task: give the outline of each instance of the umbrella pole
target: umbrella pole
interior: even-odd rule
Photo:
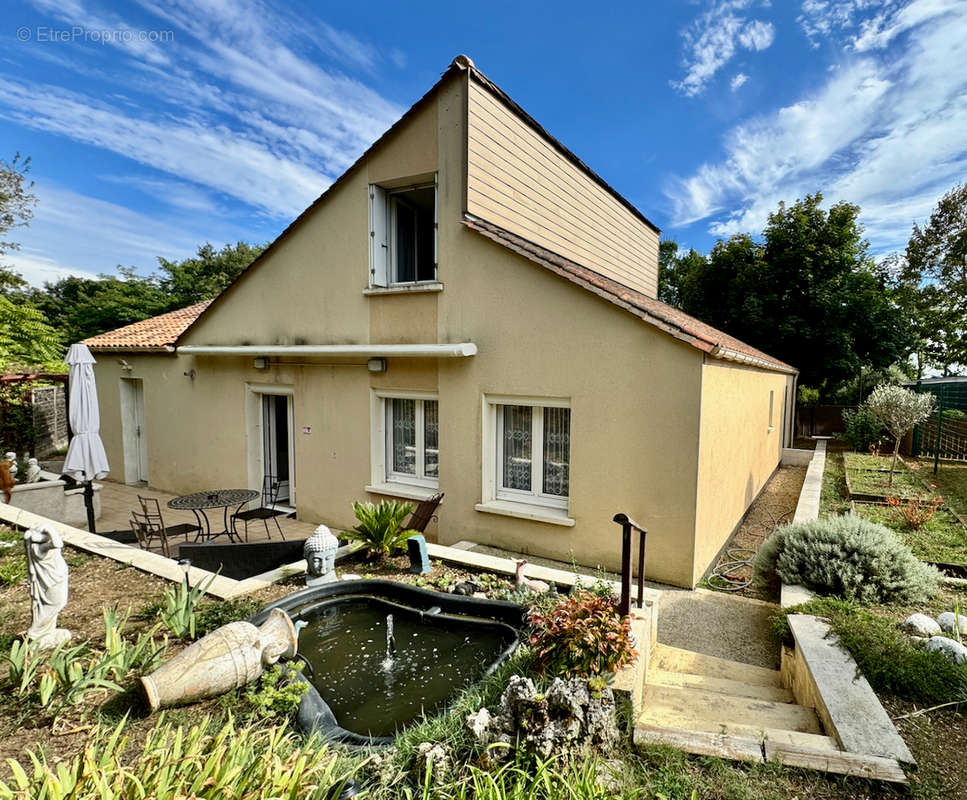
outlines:
[[[93,497],[93,488],[92,481],[88,480],[85,484],[84,489],[84,495],[87,517],[88,530],[92,533],[96,533],[95,526],[94,508]]]

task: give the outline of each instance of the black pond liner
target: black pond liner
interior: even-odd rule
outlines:
[[[193,566],[237,580],[241,580],[270,571],[284,565],[300,561],[305,556],[303,551],[305,539],[275,540],[253,542],[183,542],[177,544],[179,558],[189,558]]]
[[[935,567],[946,576],[961,579],[967,579],[967,565],[954,563],[934,562],[926,562],[930,565]]]
[[[392,581],[378,580],[352,580],[332,583],[299,591],[269,605],[248,621],[260,625],[274,607],[286,611],[294,622],[304,618],[308,622],[330,608],[355,601],[364,601],[369,605],[378,606],[380,615],[388,608],[392,613],[417,617],[420,623],[444,630],[462,627],[472,636],[475,629],[492,638],[498,637],[504,646],[477,680],[489,675],[516,649],[525,619],[525,608],[514,603],[473,598],[426,590]],[[396,735],[370,736],[349,730],[340,725],[336,715],[310,679],[298,672],[299,679],[309,682],[309,690],[304,694],[297,712],[298,725],[306,733],[318,733],[329,739],[352,745],[372,746],[392,744]],[[385,642],[376,633],[373,650],[376,655]],[[447,703],[467,685],[458,685],[447,699]]]

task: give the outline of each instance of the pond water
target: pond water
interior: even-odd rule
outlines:
[[[341,728],[365,736],[388,736],[424,715],[439,713],[462,688],[482,678],[517,637],[509,626],[476,618],[426,613],[370,596],[333,597],[296,615],[310,624],[300,634],[299,651],[312,666],[311,681],[330,708]]]

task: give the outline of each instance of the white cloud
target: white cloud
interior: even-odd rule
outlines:
[[[747,74],[740,72],[733,77],[730,82],[730,87],[733,92],[737,90],[749,80],[749,76]]]
[[[23,85],[0,79],[0,107],[0,117],[27,127],[46,131],[109,150],[139,162],[231,195],[248,204],[279,216],[297,215],[330,181],[325,175],[304,164],[275,154],[264,142],[247,134],[200,121],[180,121],[169,118],[150,119],[128,116],[127,110],[103,104],[93,105],[87,98],[48,86]]]
[[[110,202],[84,195],[38,179],[34,192],[39,199],[30,226],[17,231],[16,240],[20,242],[21,249],[3,256],[3,262],[12,264],[34,286],[70,275],[89,277],[113,272],[117,265],[134,266],[142,273],[150,272],[157,266],[156,257],[181,258],[191,255],[200,243],[209,240],[218,245],[232,241],[255,238],[226,223],[214,223],[207,217],[188,213],[166,220],[159,219],[154,215],[140,213]]]
[[[733,58],[739,50],[761,51],[770,47],[774,40],[775,30],[771,22],[749,18],[745,13],[752,4],[752,0],[713,0],[712,6],[681,32],[685,47],[684,65],[687,71],[681,81],[672,82],[672,86],[690,97],[701,93],[717,72]]]
[[[139,0],[142,7],[157,18],[145,28],[172,29],[173,40],[152,45],[163,52],[163,59],[152,49],[125,49],[129,68],[117,70],[113,80],[120,91],[87,93],[0,75],[0,117],[30,128],[46,131],[113,152],[186,181],[235,198],[276,218],[295,216],[355,160],[402,113],[400,108],[340,70],[318,65],[327,58],[365,70],[372,69],[380,57],[375,47],[318,20],[308,21],[290,11],[269,6],[257,0],[173,0],[162,5],[151,0]],[[32,0],[36,6],[64,24],[126,29],[134,27],[114,13],[94,10],[92,0]],[[70,51],[74,59],[98,58],[102,51],[81,46]]]
[[[819,47],[821,38],[827,37],[834,33],[855,28],[858,22],[857,18],[867,9],[876,8],[891,4],[895,0],[803,0],[801,14],[796,18],[813,47]]]
[[[704,219],[711,234],[724,236],[741,231],[759,231],[780,200],[790,201],[820,189],[829,202],[848,201],[862,206],[861,219],[876,252],[904,246],[914,220],[924,220],[939,197],[967,174],[967,73],[950,65],[967,63],[967,2],[942,16],[935,14],[909,29],[903,45],[853,56],[828,75],[823,86],[798,102],[744,122],[726,134],[723,159],[702,164],[692,175],[672,181],[666,188],[676,225],[687,225]]]

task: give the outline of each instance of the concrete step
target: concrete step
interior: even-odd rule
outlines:
[[[649,682],[645,685],[642,706],[643,711],[639,719],[653,725],[666,725],[665,720],[670,718],[695,724],[704,723],[713,725],[712,731],[731,724],[739,724],[756,729],[772,729],[822,734],[822,728],[815,710],[788,703],[780,703],[745,697],[736,697],[712,691],[654,685]],[[673,726],[688,728],[688,724]]]
[[[658,643],[653,649],[649,668],[665,672],[689,674],[729,680],[752,685],[770,687],[781,687],[780,671],[711,656]]]
[[[695,733],[696,741],[704,741],[707,734],[714,734],[721,737],[723,741],[731,740],[767,742],[775,746],[786,746],[806,748],[817,753],[840,753],[841,749],[834,738],[820,734],[815,734],[771,728],[756,728],[752,726],[740,724],[718,724],[666,715],[661,724],[657,724],[642,714],[635,726],[636,740],[661,739],[662,733],[668,734],[668,738],[687,739],[687,732]]]
[[[792,692],[782,687],[746,683],[736,680],[687,673],[673,672],[651,668],[648,672],[648,683],[658,686],[677,688],[690,688],[714,692],[722,694],[781,703],[795,703]]]

